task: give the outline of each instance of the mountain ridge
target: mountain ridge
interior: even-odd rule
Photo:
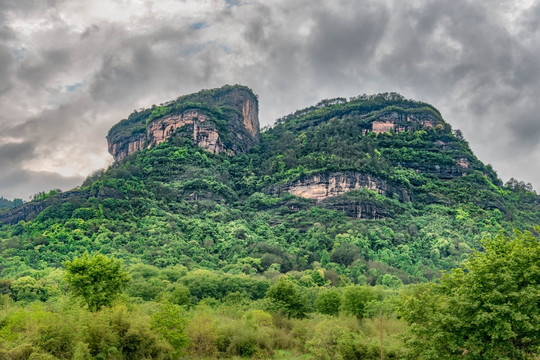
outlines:
[[[59,266],[62,260],[89,251],[113,254],[130,263],[140,261],[157,266],[180,264],[193,268],[216,269],[231,273],[265,274],[274,271],[286,273],[322,267],[356,283],[377,283],[386,274],[404,283],[431,279],[438,271],[455,267],[472,249],[481,249],[481,238],[502,232],[510,233],[513,228],[528,230],[540,221],[540,203],[537,194],[517,184],[503,185],[492,168],[478,160],[458,130],[454,131],[434,107],[391,93],[345,99],[330,99],[279,119],[274,126],[258,133],[254,125],[251,134],[245,123],[242,101],[236,109],[226,101],[242,98],[230,94],[239,91],[254,102],[258,98],[244,87],[228,86],[182,97],[178,100],[135,113],[111,129],[108,136],[111,144],[144,132],[145,141],[139,150],[121,157],[108,169],[90,176],[79,188],[67,193],[54,195],[0,213],[1,272],[7,274],[42,266]],[[206,117],[202,123],[216,133],[224,152],[202,146],[194,131],[193,108]],[[161,130],[169,136],[158,143],[148,141],[147,129],[175,116],[192,119],[192,123]]]

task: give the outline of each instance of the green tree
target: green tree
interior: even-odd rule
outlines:
[[[324,314],[338,316],[339,310],[341,303],[341,296],[338,290],[332,289],[320,293],[316,301],[315,305],[318,312]]]
[[[189,341],[186,332],[187,321],[185,317],[183,309],[177,305],[169,303],[164,303],[160,305],[160,310],[153,315],[152,327],[158,331],[169,343],[175,350],[177,356],[180,356],[184,348],[188,346]]]
[[[121,269],[121,261],[113,257],[109,258],[99,253],[91,256],[86,251],[80,258],[76,257],[71,261],[65,261],[63,264],[66,270],[65,279],[74,295],[83,299],[88,307],[91,311],[97,311],[103,306],[109,306],[127,286],[130,280],[129,274]]]
[[[176,287],[175,287],[173,291],[171,292],[170,297],[170,301],[175,304],[180,305],[189,305],[191,302],[191,294],[189,289],[185,286],[180,285]]]
[[[374,300],[376,296],[374,290],[368,286],[363,286],[353,285],[348,287],[343,291],[343,295],[342,308],[345,312],[355,316],[359,319],[363,319],[366,307],[366,306],[370,301]]]
[[[417,356],[424,359],[451,359],[459,357],[465,359],[520,359],[533,358],[540,348],[540,262],[540,245],[538,237],[529,232],[522,233],[516,232],[513,239],[501,234],[492,239],[483,241],[485,252],[475,252],[464,264],[463,269],[457,269],[443,275],[439,283],[423,284],[409,288],[402,296],[401,316],[410,323],[408,344]]]
[[[287,317],[303,318],[306,316],[307,310],[307,302],[298,289],[298,286],[291,281],[283,277],[276,283],[269,288],[266,295],[266,298],[270,299],[276,310],[283,312]]]

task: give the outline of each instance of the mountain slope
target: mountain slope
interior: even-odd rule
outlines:
[[[20,206],[0,214],[1,266],[2,276],[13,276],[33,269],[60,265],[61,261],[88,250],[117,255],[129,263],[141,261],[158,266],[181,264],[194,268],[220,269],[226,272],[271,275],[277,272],[298,272],[322,268],[329,279],[363,283],[408,282],[429,279],[440,270],[456,266],[472,249],[480,248],[481,237],[514,228],[529,229],[540,222],[540,203],[537,195],[519,186],[503,186],[493,169],[476,158],[459,131],[453,131],[434,107],[424,103],[408,100],[397,94],[383,94],[346,99],[331,99],[279,119],[273,127],[262,132],[258,129],[257,99],[249,89],[239,86],[227,86],[185,96],[161,106],[137,112],[111,129],[108,136],[109,149],[118,161],[110,168],[88,178],[79,189]]]

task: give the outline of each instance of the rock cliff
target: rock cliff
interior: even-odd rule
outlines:
[[[258,100],[251,90],[242,86],[226,86],[218,89],[206,90],[181,97],[174,101],[134,113],[111,129],[107,137],[109,151],[116,161],[120,161],[133,153],[146,148],[151,148],[165,141],[174,135],[179,129],[183,129],[182,134],[190,137],[196,145],[214,153],[225,153],[233,155],[249,151],[250,148],[260,142],[260,129],[258,117]]]
[[[370,131],[377,133],[381,133],[393,131],[397,133],[422,129],[433,128],[442,122],[433,115],[429,113],[412,114],[400,113],[392,110],[391,112],[383,114],[367,125],[364,133]]]
[[[386,196],[391,197],[395,194],[398,196],[401,202],[408,202],[412,199],[406,189],[390,183],[373,175],[354,172],[338,172],[332,173],[312,174],[277,187],[270,189],[269,193],[280,195],[285,192],[301,197],[309,199],[313,199],[319,202],[329,198],[338,196],[353,190],[362,189],[367,189],[375,191]]]

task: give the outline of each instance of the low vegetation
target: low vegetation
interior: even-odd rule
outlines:
[[[518,233],[511,239],[501,235],[485,241],[486,252],[472,254],[461,268],[445,274],[437,281],[392,289],[387,286],[366,286],[341,283],[336,286],[325,280],[322,285],[308,284],[293,272],[275,279],[228,276],[229,287],[220,291],[224,274],[211,272],[191,271],[182,266],[159,268],[144,264],[133,265],[123,270],[116,267],[118,261],[98,255],[85,255],[65,264],[67,268],[37,272],[27,279],[3,280],[0,314],[0,355],[6,359],[194,359],[209,358],[336,359],[380,359],[381,348],[385,359],[533,359],[540,346],[538,311],[540,288],[539,256],[540,244],[538,237],[529,233]],[[127,269],[132,279],[125,293],[113,301],[90,306],[86,297],[79,301],[83,286],[90,297],[101,298],[100,291],[125,282]],[[94,269],[109,268],[106,277],[101,276],[97,282],[73,282],[74,264],[81,264]],[[258,286],[242,286],[246,281],[259,282]]]

